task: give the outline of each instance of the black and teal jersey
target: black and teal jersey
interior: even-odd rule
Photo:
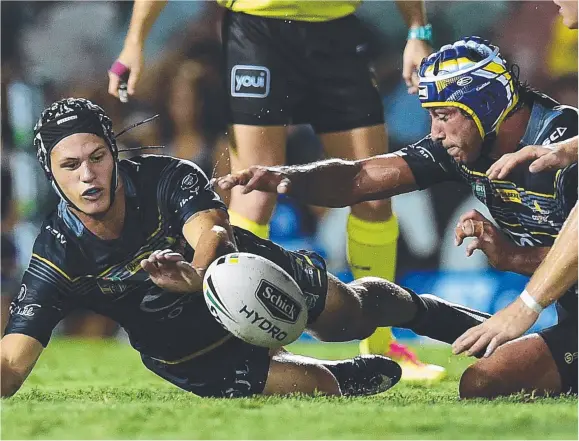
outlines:
[[[31,261],[24,275],[20,291],[11,305],[11,315],[5,333],[22,333],[33,337],[46,346],[55,326],[68,312],[77,308],[85,308],[104,315],[118,322],[128,333],[132,345],[142,353],[152,357],[168,360],[176,359],[216,343],[228,334],[211,316],[200,293],[180,294],[165,291],[153,284],[139,262],[155,250],[169,248],[181,253],[191,262],[194,252],[182,235],[182,227],[189,217],[198,212],[210,209],[226,209],[201,170],[193,163],[164,156],[144,155],[120,162],[119,167],[127,202],[123,231],[118,240],[102,240],[93,235],[62,202],[43,224],[34,246]]]
[[[505,180],[490,180],[485,173],[494,161],[483,155],[475,163],[466,165],[458,163],[448,154],[441,143],[427,136],[415,144],[406,147],[396,153],[406,161],[412,172],[419,188],[423,189],[442,182],[452,181],[470,186],[476,198],[485,204],[499,228],[514,242],[521,246],[551,246],[558,234],[564,222],[577,200],[577,163],[573,164],[561,170],[532,173],[528,170],[528,163],[516,168]],[[528,90],[524,92],[526,101],[532,110],[525,133],[516,147],[517,151],[527,145],[546,145],[572,138],[578,134],[578,112],[576,108],[562,105],[543,94]],[[577,303],[576,287],[574,287],[575,295],[567,295],[563,302],[568,310],[576,315]]]

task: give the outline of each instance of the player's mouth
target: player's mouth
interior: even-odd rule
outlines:
[[[454,146],[447,149],[447,153],[452,157],[457,160],[459,159],[461,150],[460,149],[460,148]]]
[[[99,199],[103,193],[103,189],[98,187],[92,187],[82,193],[82,195],[83,199],[91,201],[95,201]]]

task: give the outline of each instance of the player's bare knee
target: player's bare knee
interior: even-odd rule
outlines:
[[[481,363],[475,363],[467,368],[461,377],[459,387],[459,395],[461,399],[486,398],[493,398],[497,396],[497,384],[498,378],[488,369],[481,365]]]

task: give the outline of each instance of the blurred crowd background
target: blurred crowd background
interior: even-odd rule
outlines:
[[[137,96],[125,105],[107,94],[107,70],[121,50],[131,13],[132,2],[1,1],[1,107],[2,219],[1,281],[3,312],[12,296],[18,292],[20,277],[30,258],[32,246],[43,218],[55,207],[56,195],[51,191],[38,164],[32,142],[33,126],[43,107],[55,100],[70,96],[85,97],[101,105],[113,119],[116,131],[158,113],[161,117],[126,134],[120,139],[123,148],[146,146],[166,146],[162,149],[148,149],[144,153],[167,154],[195,161],[210,176],[224,175],[229,169],[226,130],[224,72],[221,67],[220,26],[223,10],[211,1],[172,1],[152,29],[146,48],[147,64]],[[394,208],[400,223],[397,281],[422,292],[430,292],[492,313],[519,292],[526,279],[512,274],[500,274],[489,269],[486,257],[480,251],[466,259],[464,247],[454,247],[453,230],[459,216],[473,207],[488,213],[468,189],[445,184],[432,189],[394,198]],[[520,78],[566,105],[577,106],[577,33],[562,26],[556,7],[551,1],[427,1],[428,16],[434,30],[435,48],[468,35],[481,35],[500,47],[503,57],[520,66]],[[364,2],[356,14],[365,22],[371,39],[371,51],[384,105],[391,152],[417,140],[429,132],[429,118],[415,96],[408,95],[400,75],[406,28],[393,1]],[[351,279],[345,255],[347,209],[324,209],[300,205],[287,198],[280,198],[272,221],[271,239],[287,247],[314,249],[326,257],[330,270],[345,280]],[[294,126],[288,142],[288,162],[298,164],[322,158],[322,148],[309,126]],[[117,330],[113,323],[81,312],[63,323],[59,332],[90,336],[111,335]],[[554,317],[546,315],[543,325]]]

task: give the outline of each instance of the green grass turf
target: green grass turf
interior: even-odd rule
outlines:
[[[2,439],[339,439],[577,439],[577,399],[572,397],[535,399],[531,397],[515,396],[490,402],[479,401],[463,402],[456,399],[459,375],[472,360],[461,357],[451,357],[448,347],[428,347],[419,349],[419,354],[430,362],[444,365],[450,374],[446,380],[429,388],[401,383],[382,395],[363,398],[340,398],[306,397],[238,399],[234,400],[202,399],[180,390],[157,377],[142,366],[138,354],[124,343],[63,340],[55,339],[43,354],[33,372],[20,391],[13,398],[2,400]],[[294,352],[320,357],[344,358],[357,354],[357,346],[352,344],[298,344],[291,347]]]

